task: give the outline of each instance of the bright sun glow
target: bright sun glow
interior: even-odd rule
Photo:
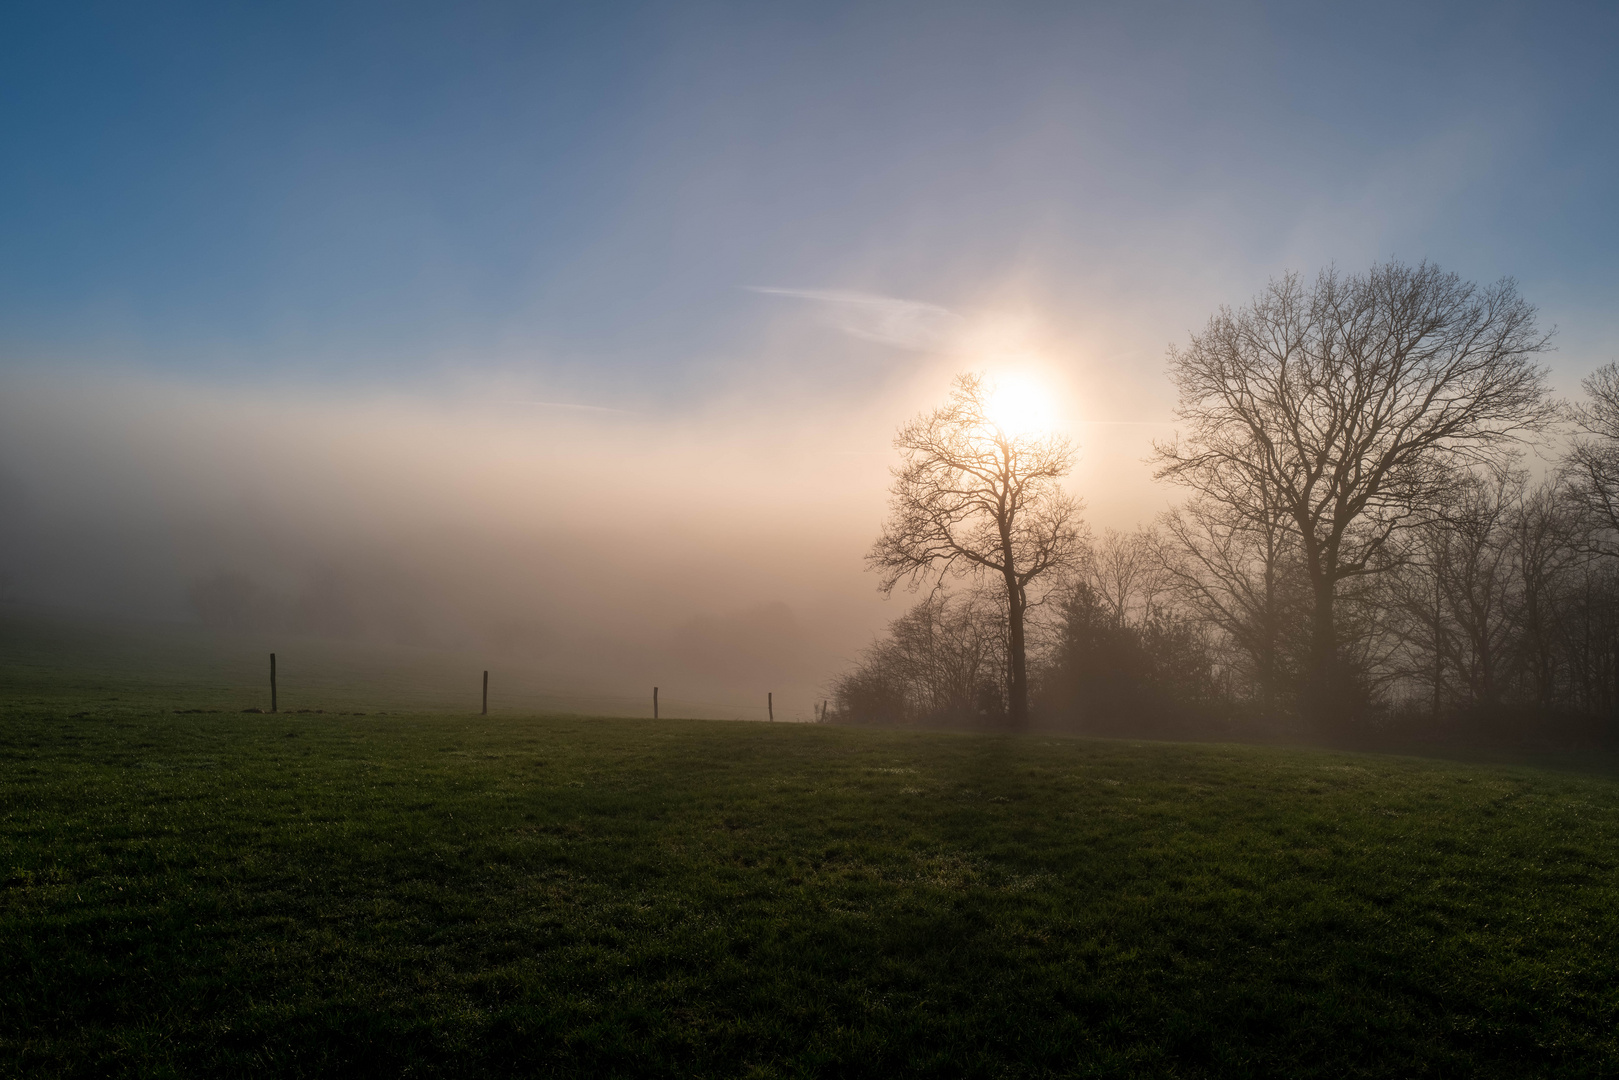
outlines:
[[[1007,435],[1020,436],[1051,430],[1056,413],[1050,389],[1034,379],[1021,375],[1007,374],[992,378],[993,387],[986,408],[986,417]]]

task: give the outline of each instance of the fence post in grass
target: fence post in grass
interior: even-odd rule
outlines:
[[[488,715],[488,693],[489,673],[486,669],[483,673],[482,700],[482,715]]]
[[[773,722],[773,692],[767,692],[767,703],[768,717],[771,722]]]
[[[270,655],[270,678],[271,700],[271,713],[277,713],[276,658],[276,654],[272,652]]]
[[[659,688],[655,686],[653,689],[653,702],[654,718],[655,720],[659,718],[659,707],[658,700]]]

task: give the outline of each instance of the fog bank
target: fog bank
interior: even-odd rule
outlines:
[[[92,372],[10,374],[0,395],[0,563],[10,599],[79,612],[203,622],[221,634],[311,636],[480,651],[555,683],[557,693],[621,693],[657,684],[692,700],[753,703],[773,691],[787,716],[809,716],[828,682],[909,599],[879,597],[862,559],[884,515],[894,426],[938,398],[961,356],[946,354],[897,365],[860,400],[812,394],[791,380],[743,380],[695,405],[607,407],[553,401],[495,382],[416,394],[210,386],[168,378]],[[1141,452],[1150,428],[1099,427],[1103,458],[1083,465],[1075,489],[1095,485],[1097,466],[1117,472],[1120,454],[1145,484]]]

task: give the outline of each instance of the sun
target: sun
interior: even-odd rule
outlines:
[[[1015,437],[1047,431],[1053,427],[1055,417],[1052,396],[1049,388],[1027,375],[1008,373],[994,378],[985,408],[985,417],[1004,434]]]

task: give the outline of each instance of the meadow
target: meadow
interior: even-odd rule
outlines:
[[[321,713],[245,714],[206,664],[148,679],[85,646],[53,667],[51,637],[10,627],[0,663],[0,1069],[16,1075],[489,1076],[1608,1076],[1619,1070],[1619,783],[1605,770],[1439,761],[1302,749],[844,729],[809,725],[379,710],[346,698]]]

